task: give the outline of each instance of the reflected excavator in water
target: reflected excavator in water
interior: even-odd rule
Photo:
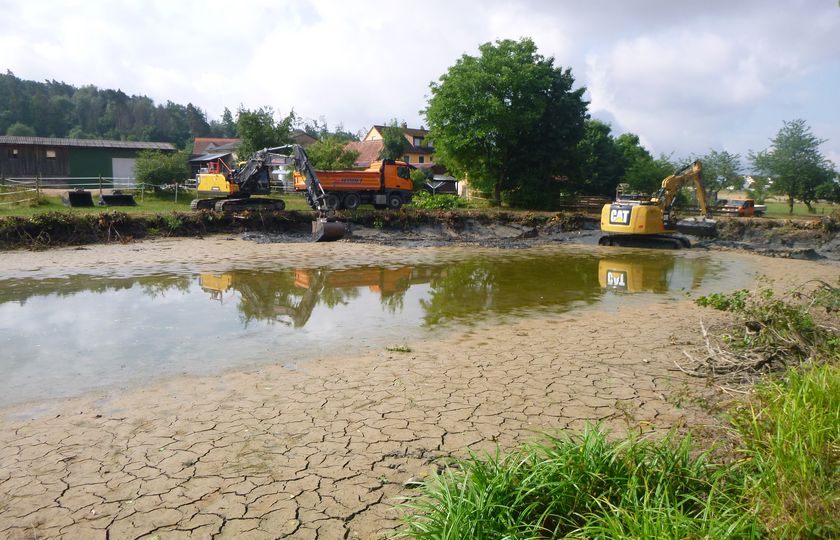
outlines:
[[[707,264],[691,259],[684,259],[671,256],[659,256],[647,258],[641,258],[635,256],[628,255],[624,257],[613,257],[600,259],[598,265],[598,274],[599,284],[602,289],[632,293],[649,292],[658,293],[681,289],[692,290],[700,287],[707,272]]]
[[[243,322],[260,320],[279,323],[294,328],[302,328],[308,324],[316,310],[321,313],[345,305],[340,317],[350,317],[346,324],[363,327],[367,318],[382,316],[378,310],[370,310],[371,300],[379,302],[384,313],[421,312],[424,326],[436,326],[458,320],[468,324],[476,320],[531,311],[560,312],[582,305],[597,303],[606,291],[649,292],[659,293],[681,289],[691,290],[700,286],[707,272],[715,269],[704,257],[680,257],[636,251],[616,254],[602,260],[589,255],[560,253],[546,256],[475,257],[435,264],[387,267],[370,266],[338,269],[306,268],[275,270],[246,270],[199,274],[199,285],[213,299],[224,303],[233,300]],[[355,306],[364,306],[364,312],[354,310]]]

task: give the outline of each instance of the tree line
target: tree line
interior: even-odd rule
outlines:
[[[91,85],[79,87],[53,80],[42,82],[23,80],[8,71],[0,76],[0,133],[8,135],[169,142],[183,149],[196,137],[210,136],[221,137],[236,137],[235,116],[226,108],[221,120],[208,120],[205,111],[191,103],[183,105],[168,101],[164,104],[156,104],[148,96],[128,95],[121,90],[101,89]]]
[[[340,124],[331,132],[325,119],[307,120],[298,117],[292,112],[278,120],[271,106],[250,110],[240,106],[235,113],[226,107],[221,118],[208,120],[206,112],[192,103],[184,105],[168,101],[164,104],[157,104],[148,96],[128,95],[121,90],[101,89],[91,85],[79,87],[53,80],[41,82],[21,79],[9,71],[0,75],[0,134],[9,135],[91,139],[168,142],[187,150],[195,137],[247,138],[257,144],[267,143],[269,147],[288,142],[294,129],[299,129],[317,138],[332,137],[339,141],[358,140],[358,133],[347,132]]]

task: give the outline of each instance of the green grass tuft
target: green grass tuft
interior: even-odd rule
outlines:
[[[634,438],[611,442],[604,431],[590,426],[578,437],[554,438],[545,443],[529,445],[513,454],[489,456],[482,459],[474,455],[457,462],[426,482],[420,495],[407,501],[404,536],[420,539],[493,538],[594,538],[650,537],[667,538],[720,538],[724,532],[731,537],[756,537],[760,529],[753,515],[740,506],[734,497],[738,494],[725,479],[735,471],[710,463],[706,453],[694,455],[690,438],[679,440],[673,435],[655,443]]]
[[[733,422],[742,436],[744,454],[750,462],[750,496],[755,507],[759,509],[773,537],[806,538],[840,538],[840,368],[836,365],[820,365],[787,372],[784,378],[759,385],[749,400],[733,411]]]

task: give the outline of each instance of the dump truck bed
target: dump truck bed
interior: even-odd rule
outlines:
[[[335,170],[337,171],[317,171],[319,181],[325,191],[372,191],[380,189],[381,185],[381,180],[380,173],[376,171]],[[305,190],[305,179],[301,176],[295,174],[295,189],[299,191]]]

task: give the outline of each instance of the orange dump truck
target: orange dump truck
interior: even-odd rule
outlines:
[[[385,208],[398,209],[404,204],[410,202],[413,194],[413,184],[410,177],[411,167],[403,161],[386,160],[373,162],[366,170],[316,170],[318,179],[326,195],[326,203],[329,208],[336,209],[344,208],[352,210],[363,204],[372,204],[379,209]],[[296,172],[294,176],[295,191],[306,191],[305,178]]]

